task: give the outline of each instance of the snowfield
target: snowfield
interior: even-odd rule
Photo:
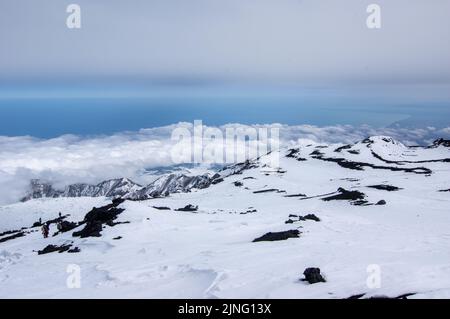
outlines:
[[[112,208],[121,211],[113,222],[102,223],[100,237],[74,237],[73,233],[84,229],[87,224],[85,216],[94,207],[101,207],[111,203],[111,197],[77,197],[37,198],[0,207],[0,298],[347,298],[358,295],[362,298],[381,296],[393,298],[407,294],[409,298],[450,298],[450,190],[450,148],[443,141],[428,147],[407,147],[391,138],[378,136],[350,145],[304,144],[280,151],[280,167],[265,166],[263,158],[222,171],[203,188],[193,188],[161,197],[142,200],[127,200]],[[60,212],[66,221],[80,223],[72,230],[57,234],[56,223],[50,224],[50,238],[44,239],[38,227],[30,227],[41,218],[43,222],[57,218]],[[252,242],[268,232],[278,232],[296,229],[300,231],[300,237],[285,240]],[[304,269],[318,266],[327,282],[312,284],[302,281]],[[81,288],[71,288],[66,284],[72,273],[66,271],[74,264],[79,266]],[[56,252],[37,254],[48,245],[77,247],[79,252]],[[374,287],[368,284],[370,264],[380,268],[380,286]],[[313,213],[320,221],[298,218]]]

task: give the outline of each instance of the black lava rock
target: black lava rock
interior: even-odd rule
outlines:
[[[358,200],[362,200],[365,198],[365,194],[361,192],[357,191],[350,191],[346,190],[343,188],[338,188],[337,192],[340,194],[330,196],[328,197],[323,198],[321,199],[325,201],[338,200],[351,200],[355,201]]]
[[[170,210],[170,208],[169,207],[161,206],[151,206],[154,208],[158,210]]]
[[[42,222],[37,221],[39,222],[34,222],[32,226],[32,228],[39,227],[41,227],[43,225]]]
[[[444,138],[440,138],[438,139],[433,142],[433,146],[437,146],[441,145],[445,147],[450,147],[450,140],[442,139]]]
[[[113,200],[111,204],[98,208],[94,208],[89,212],[85,216],[83,222],[87,225],[81,230],[73,233],[72,236],[84,238],[89,237],[100,237],[103,228],[103,224],[106,224],[110,226],[113,226],[120,223],[115,223],[113,222],[117,217],[120,214],[125,210],[121,208],[116,207],[125,201],[120,198]]]
[[[177,211],[194,212],[198,210],[198,206],[194,206],[194,205],[189,204],[185,206],[185,207],[177,209],[175,210]]]
[[[295,230],[291,230],[279,232],[270,232],[260,237],[253,240],[253,242],[268,241],[275,241],[286,240],[290,238],[299,238],[300,236],[300,231],[296,229]]]
[[[382,184],[378,185],[372,185],[366,187],[377,189],[380,190],[393,191],[397,191],[402,189],[400,188],[395,186],[389,185]]]
[[[14,234],[6,237],[4,237],[0,239],[0,243],[8,241],[14,239],[25,236],[25,233],[20,231],[20,232]]]
[[[310,284],[313,284],[321,282],[326,282],[326,281],[321,274],[319,268],[308,268],[304,270],[303,274],[305,277],[305,278],[301,280],[306,281]]]
[[[214,179],[211,183],[215,185],[216,184],[223,182],[225,180],[222,178],[216,178],[218,179]]]
[[[78,247],[74,247],[74,248],[68,250],[67,252],[70,253],[77,253],[81,251]]]
[[[303,220],[312,220],[318,222],[320,222],[320,217],[319,219],[316,215],[312,214],[308,214],[304,216],[300,216],[299,218],[303,218]]]
[[[50,253],[55,252],[61,253],[67,251],[71,248],[71,245],[63,245],[59,246],[53,245],[48,245],[43,249],[39,251],[38,250],[38,255],[46,254]]]
[[[91,221],[87,223],[86,223],[85,227],[81,230],[73,233],[72,236],[75,237],[85,238],[90,237],[101,237],[101,232],[103,228],[102,225],[103,224],[99,221]]]
[[[58,225],[60,225],[59,232],[61,232],[61,233],[69,231],[77,227],[79,225],[76,223],[67,221],[63,221]]]

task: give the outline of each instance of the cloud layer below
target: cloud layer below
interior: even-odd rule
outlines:
[[[129,177],[139,182],[144,183],[149,181],[141,173],[143,169],[173,165],[172,154],[173,146],[180,141],[171,139],[172,133],[176,128],[193,131],[193,123],[179,123],[173,125],[142,130],[135,132],[125,132],[108,136],[101,136],[86,138],[73,135],[66,135],[51,139],[37,139],[29,136],[15,137],[0,137],[0,204],[5,204],[17,201],[24,193],[28,186],[30,179],[38,178],[50,181],[61,187],[70,183],[81,182],[96,183],[109,178]],[[450,138],[450,127],[440,130],[430,127],[421,129],[391,128],[373,128],[369,126],[357,126],[342,125],[321,127],[310,125],[291,126],[276,124],[261,126],[248,126],[237,124],[229,124],[217,128],[209,127],[211,129],[220,129],[223,133],[228,128],[238,128],[243,130],[255,128],[278,128],[280,136],[280,146],[283,147],[298,143],[301,139],[327,143],[352,143],[373,135],[387,135],[399,140],[408,145],[418,144],[427,145],[439,137]],[[222,147],[221,140],[207,143],[210,147],[217,148]]]

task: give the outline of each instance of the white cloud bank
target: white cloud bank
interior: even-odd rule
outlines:
[[[175,128],[184,127],[192,130],[193,123],[181,123],[173,125],[148,129],[143,129],[137,132],[126,132],[107,136],[85,137],[66,135],[57,138],[47,139],[39,139],[27,136],[21,137],[8,137],[0,136],[0,204],[15,202],[23,195],[31,178],[39,178],[53,182],[57,186],[62,186],[76,182],[96,183],[109,178],[129,177],[139,182],[145,182],[138,173],[144,168],[167,166],[172,164],[171,153],[172,147],[176,141],[171,140],[171,134]],[[428,145],[435,139],[439,137],[450,138],[450,128],[438,129],[431,127],[420,129],[392,128],[374,128],[367,126],[357,126],[341,125],[321,127],[310,125],[289,126],[278,124],[255,126],[250,127],[276,127],[280,129],[280,146],[287,146],[295,143],[302,139],[307,139],[318,142],[331,143],[352,143],[373,135],[387,135],[399,140],[406,144],[417,144]],[[235,124],[229,124],[219,127],[223,132],[227,127],[234,127],[249,128],[250,126]]]

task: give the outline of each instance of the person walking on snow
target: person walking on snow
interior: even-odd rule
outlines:
[[[44,238],[48,238],[49,232],[49,226],[48,224],[44,224],[42,227],[42,233]]]

